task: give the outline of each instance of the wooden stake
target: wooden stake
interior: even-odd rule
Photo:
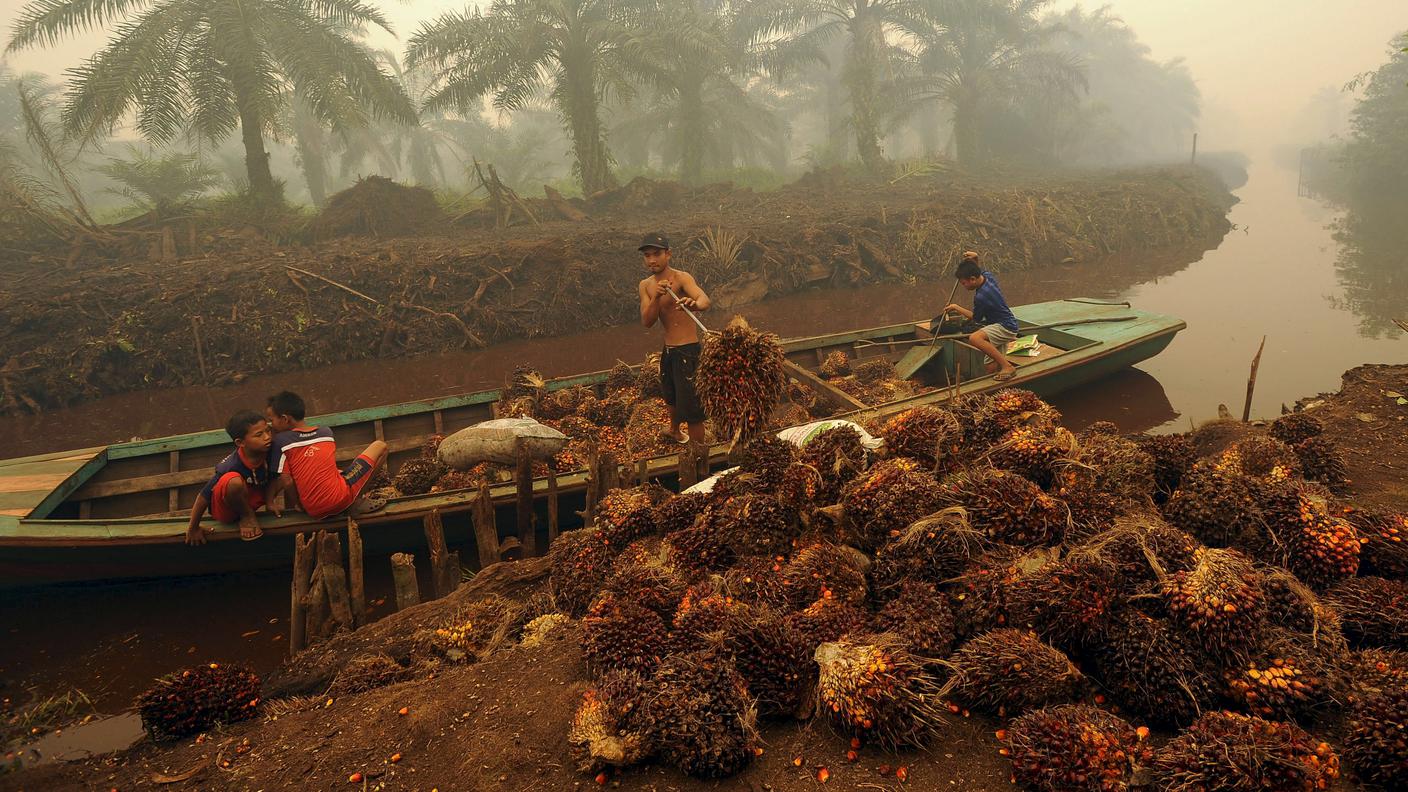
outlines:
[[[362,541],[358,524],[349,515],[347,532],[348,538],[348,573],[352,612],[356,628],[367,624],[364,570],[364,558]]]
[[[585,526],[590,526],[594,524],[595,508],[600,490],[599,480],[600,476],[600,453],[593,445],[588,455],[587,476],[585,496],[585,506],[582,514]]]
[[[517,535],[523,548],[523,557],[527,558],[536,556],[536,543],[533,496],[532,460],[523,442],[519,440],[517,446],[517,468],[515,474],[517,500],[516,505],[516,515]]]
[[[556,541],[560,531],[559,516],[559,501],[557,477],[554,464],[550,461],[548,465],[548,540],[549,546]]]
[[[414,563],[414,555],[407,553],[394,553],[390,559],[397,607],[398,611],[404,610],[419,603],[420,599],[418,583]]]
[[[326,637],[329,622],[328,613],[328,602],[320,568],[315,568],[311,575],[311,583],[305,608],[306,625],[305,630],[307,644],[311,645],[316,640]],[[312,547],[310,553],[316,557],[317,538],[310,540]]]
[[[647,483],[648,475],[648,461],[644,458],[637,460],[636,465],[635,477],[637,485],[643,485]]]
[[[442,521],[438,510],[433,510],[423,518],[424,533],[429,547],[432,578],[435,599],[449,595],[457,586],[458,569],[453,570],[454,581],[451,580],[451,571],[449,567],[449,552],[445,541]]]
[[[1260,361],[1264,348],[1266,337],[1263,336],[1261,343],[1251,365],[1250,374],[1247,386],[1246,396],[1242,418],[1243,423],[1249,421],[1250,414],[1254,390]]]
[[[486,568],[499,560],[499,544],[495,513],[487,483],[481,483],[472,512],[480,569]]]
[[[677,472],[679,479],[679,488],[681,492],[688,489],[698,483],[699,479],[697,465],[694,456],[693,444],[691,443],[681,448],[678,458],[677,467]]]
[[[289,647],[291,657],[306,648],[307,607],[314,556],[309,539],[305,533],[299,532],[295,538],[295,550],[292,575]]]
[[[355,626],[347,583],[346,573],[342,563],[341,541],[339,535],[334,532],[320,532],[318,552],[319,564],[319,572],[327,598],[331,617],[336,629],[354,630]]]
[[[202,339],[199,327],[200,323],[199,317],[191,316],[191,324],[193,332],[198,363],[201,374],[202,384],[208,385],[209,381],[207,368],[203,351],[203,346]]]

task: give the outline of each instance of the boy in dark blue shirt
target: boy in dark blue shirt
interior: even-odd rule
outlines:
[[[1000,382],[1010,381],[1017,371],[1004,354],[1007,345],[1016,339],[1019,325],[1007,304],[993,273],[980,269],[976,252],[969,251],[964,253],[954,276],[964,288],[974,292],[972,311],[954,303],[949,305],[944,310],[955,312],[984,326],[969,335],[969,343],[992,359],[997,369],[993,379]]]
[[[201,521],[207,509],[219,523],[238,523],[242,539],[249,541],[263,536],[255,512],[265,504],[266,489],[270,480],[267,458],[272,436],[268,421],[256,412],[246,410],[235,414],[227,423],[227,432],[235,444],[235,451],[216,465],[214,474],[194,502],[186,535],[186,544],[203,545],[206,540]]]

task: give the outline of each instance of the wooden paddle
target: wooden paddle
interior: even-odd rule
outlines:
[[[932,330],[933,337],[927,347],[915,347],[910,349],[895,366],[897,378],[907,379],[913,376],[941,350],[938,346],[939,334],[948,316],[947,306],[951,304],[955,295],[960,282],[956,278],[953,287],[937,324]]]

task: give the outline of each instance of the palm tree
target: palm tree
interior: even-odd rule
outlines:
[[[215,142],[240,129],[245,150],[245,164],[252,195],[265,200],[279,197],[263,142],[285,110],[292,89],[305,98],[313,115],[329,125],[356,125],[378,116],[414,122],[415,111],[404,93],[346,31],[373,24],[390,32],[390,25],[378,10],[357,0],[33,0],[14,25],[7,52],[55,43],[65,35],[95,27],[115,27],[113,38],[101,51],[70,72],[73,79],[64,113],[64,125],[70,133],[86,138],[110,130],[135,110],[137,130],[152,143],[168,143],[185,132]]]
[[[916,61],[921,73],[916,88],[919,96],[935,99],[951,107],[957,158],[964,165],[978,164],[983,155],[979,131],[982,114],[1001,101],[1008,101],[1024,93],[1036,94],[1047,102],[1074,97],[1087,86],[1083,70],[1074,56],[1050,46],[1060,27],[1042,23],[1037,15],[1051,0],[924,0],[925,21],[913,29],[920,43]]]
[[[880,140],[889,115],[898,110],[896,87],[899,64],[903,62],[903,49],[894,42],[896,38],[921,24],[921,1],[916,0],[759,0],[748,13],[756,18],[753,26],[767,34],[786,34],[793,45],[819,51],[830,41],[843,36],[847,47],[841,74],[851,109],[851,126],[862,162],[872,171],[882,169],[884,161]]]
[[[523,110],[544,94],[558,113],[571,138],[577,176],[587,194],[613,186],[611,159],[601,119],[602,102],[615,94],[627,96],[633,92],[632,77],[643,77],[646,67],[634,31],[639,30],[641,5],[620,0],[494,0],[487,12],[471,11],[447,14],[424,26],[411,38],[406,61],[411,68],[427,66],[437,75],[423,108],[429,110],[452,110],[466,115],[478,113],[480,98],[492,92],[494,106],[501,111]]]

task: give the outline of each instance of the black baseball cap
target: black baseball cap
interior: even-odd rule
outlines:
[[[666,250],[670,250],[670,244],[666,235],[660,232],[648,233],[644,236],[638,250],[639,252],[652,247]]]

